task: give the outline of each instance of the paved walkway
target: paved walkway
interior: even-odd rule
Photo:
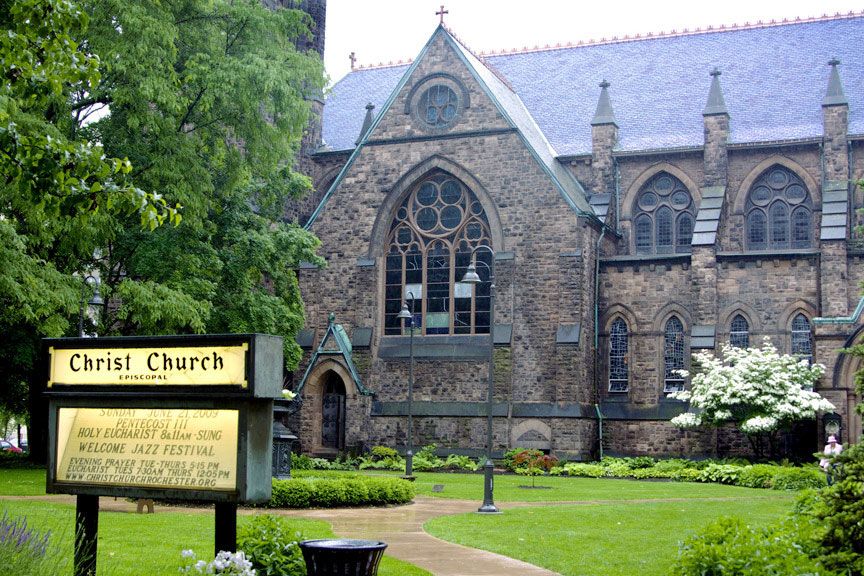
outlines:
[[[421,567],[437,576],[555,576],[556,573],[504,556],[443,541],[423,532],[422,525],[433,517],[477,511],[478,502],[470,501],[415,497],[415,501],[409,505],[384,508],[355,508],[299,510],[241,509],[240,514],[261,514],[265,513],[324,520],[332,525],[333,532],[341,537],[384,541],[388,546],[386,554]],[[121,498],[101,497],[99,510],[135,513],[137,504]],[[75,504],[75,497],[67,495],[46,495],[42,496],[2,496],[0,499],[35,499]],[[211,508],[182,508],[182,511],[211,512]],[[526,506],[526,503],[506,503],[503,508]],[[167,509],[157,505],[156,514]]]
[[[414,503],[404,506],[384,508],[302,510],[278,510],[283,515],[325,520],[331,524],[335,533],[342,537],[381,540],[388,544],[386,554],[422,567],[437,576],[554,576],[556,573],[504,556],[443,541],[423,532],[422,524],[433,517],[476,511],[479,502],[469,501],[416,497]]]

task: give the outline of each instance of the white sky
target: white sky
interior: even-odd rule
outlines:
[[[858,0],[527,0],[327,0],[325,64],[333,84],[350,70],[349,54],[355,51],[358,67],[412,59],[418,54],[438,24],[439,18],[435,14],[443,3],[449,14],[445,15],[445,25],[475,52],[539,46],[618,36],[663,32],[751,22],[801,18],[864,10],[864,2]]]

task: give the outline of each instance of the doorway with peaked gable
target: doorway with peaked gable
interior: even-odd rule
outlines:
[[[326,372],[322,377],[321,432],[320,440],[322,449],[329,451],[342,451],[345,446],[345,423],[346,401],[346,390],[342,378],[335,372],[331,370]]]

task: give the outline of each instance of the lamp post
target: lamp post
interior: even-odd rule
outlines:
[[[476,271],[476,254],[478,250],[485,249],[490,253],[489,276],[490,287],[489,306],[489,339],[488,370],[487,405],[487,437],[486,442],[487,458],[484,464],[484,502],[477,512],[484,513],[499,513],[499,509],[495,506],[493,495],[494,490],[493,481],[494,466],[492,460],[493,432],[493,412],[494,376],[494,309],[495,289],[494,268],[495,252],[491,247],[484,245],[479,245],[472,250],[470,263],[461,282],[477,285],[482,281]]]
[[[397,317],[404,320],[410,320],[409,345],[409,368],[408,391],[408,420],[407,443],[405,474],[405,479],[414,480],[413,471],[413,394],[414,372],[413,337],[415,327],[414,320],[414,316],[415,298],[412,292],[408,291],[407,295],[411,303],[411,307],[410,312],[407,304],[403,302],[402,308]]]
[[[85,308],[87,305],[98,306],[104,304],[99,292],[99,279],[89,274],[83,279],[79,313],[78,332],[79,337],[84,337],[84,322]],[[88,286],[94,286],[94,292],[88,303],[87,298]]]

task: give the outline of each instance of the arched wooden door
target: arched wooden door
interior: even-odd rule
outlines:
[[[332,370],[325,374],[322,388],[323,394],[322,405],[321,446],[325,449],[340,451],[344,449],[345,441],[346,389],[341,377]]]

